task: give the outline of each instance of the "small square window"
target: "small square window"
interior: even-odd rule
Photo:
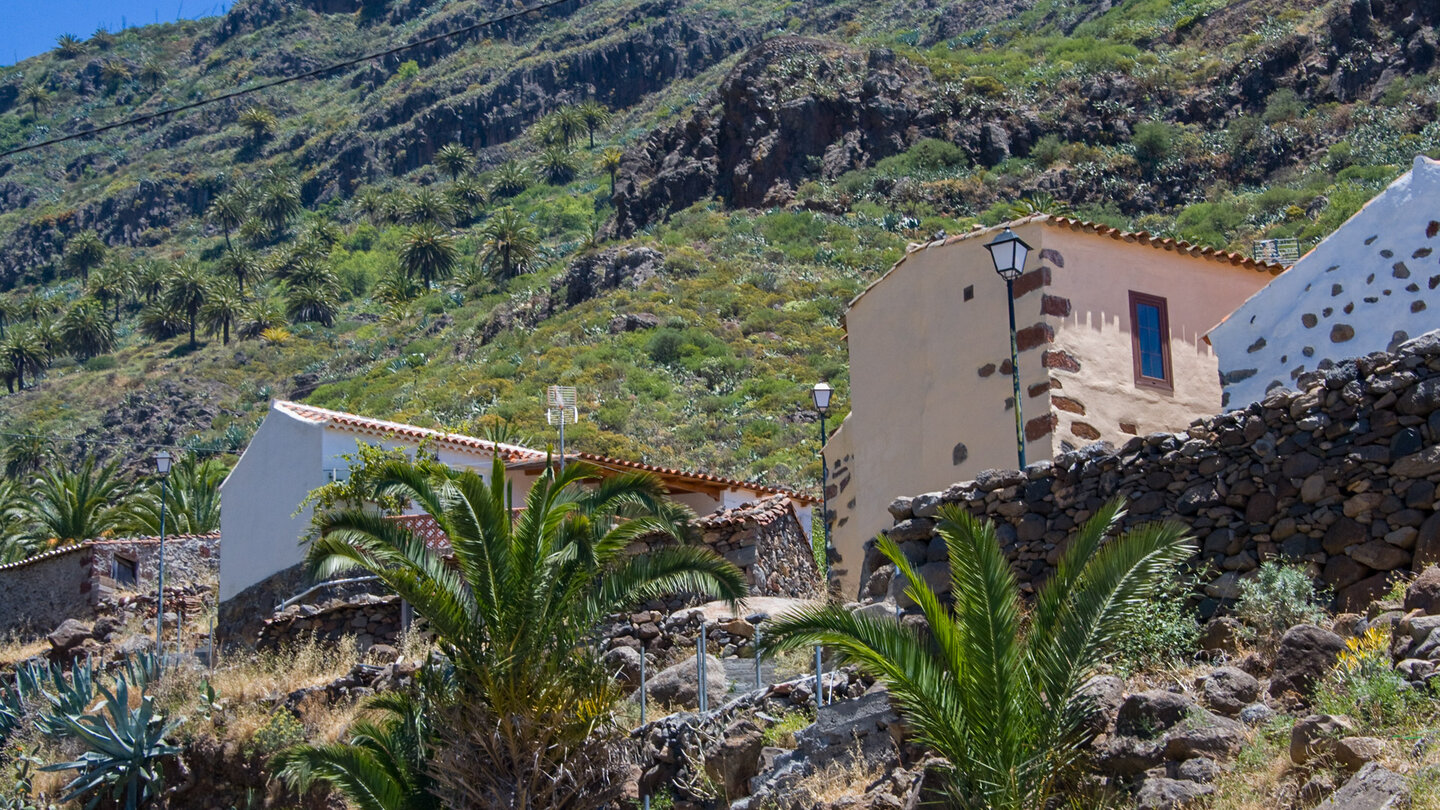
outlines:
[[[120,585],[135,585],[138,581],[138,568],[135,560],[116,555],[113,559],[112,578]]]
[[[974,285],[967,285],[963,291],[963,301],[971,301],[974,297]]]
[[[1134,372],[1136,384],[1169,389],[1173,389],[1167,302],[1164,298],[1131,291],[1129,298]]]

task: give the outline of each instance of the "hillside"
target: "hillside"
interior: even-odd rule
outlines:
[[[1440,156],[1434,4],[1372,0],[1045,2],[595,2],[571,3],[300,81],[96,136],[0,158],[0,272],[10,393],[0,411],[0,433],[60,436],[67,452],[138,461],[153,442],[228,453],[241,449],[273,395],[424,424],[479,430],[497,416],[537,443],[549,436],[539,401],[546,384],[579,387],[583,422],[567,437],[580,448],[805,487],[819,477],[807,387],[823,377],[845,394],[844,303],[920,237],[1008,219],[1014,203],[1242,250],[1256,237],[1318,240],[1403,170],[1416,151]],[[470,26],[515,8],[512,3],[331,0],[249,0],[223,17],[94,34],[0,72],[0,152]]]

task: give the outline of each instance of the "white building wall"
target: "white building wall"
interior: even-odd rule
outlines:
[[[1248,300],[1208,335],[1218,354],[1226,409],[1237,409],[1264,398],[1273,387],[1293,387],[1300,374],[1317,369],[1324,360],[1333,362],[1387,349],[1440,326],[1440,184],[1440,163],[1418,156],[1412,168],[1297,263]]]
[[[308,493],[325,482],[322,460],[322,427],[276,411],[274,405],[220,489],[222,497],[219,600],[228,600],[246,588],[303,560],[303,551],[299,542],[309,525],[309,513],[293,514]]]

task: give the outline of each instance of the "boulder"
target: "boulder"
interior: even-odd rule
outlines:
[[[1132,695],[1122,704],[1117,714],[1116,734],[1144,739],[1157,738],[1189,716],[1191,712],[1197,708],[1191,700],[1183,695],[1162,690],[1151,690]]]
[[[1419,610],[1428,615],[1440,615],[1440,566],[1429,566],[1407,588],[1403,607],[1406,612]]]
[[[1160,740],[1144,740],[1130,736],[1113,736],[1096,746],[1094,757],[1094,764],[1101,773],[1111,776],[1130,777],[1143,773],[1161,764],[1164,757],[1164,747]]]
[[[730,724],[724,731],[722,741],[706,762],[706,766],[712,778],[725,787],[725,795],[733,799],[748,795],[750,780],[759,773],[764,738],[761,729],[749,718],[741,718]]]
[[[1239,752],[1245,741],[1246,737],[1242,726],[1234,721],[1209,715],[1192,727],[1188,726],[1174,730],[1167,736],[1164,752],[1166,757],[1173,760],[1183,761],[1199,757],[1207,757],[1213,759],[1229,759]]]
[[[1097,734],[1106,732],[1114,723],[1124,699],[1124,683],[1116,676],[1095,676],[1081,686],[1078,692],[1079,699],[1085,706],[1084,727],[1090,731]]]
[[[92,637],[99,641],[105,642],[110,640],[111,636],[118,630],[122,629],[124,623],[113,617],[107,616],[102,616],[96,620],[91,632]]]
[[[697,657],[688,655],[685,660],[661,671],[648,680],[646,687],[648,698],[661,706],[682,707],[692,709],[698,707],[698,686]],[[707,655],[707,672],[706,681],[708,693],[713,706],[724,695],[728,686],[723,663],[716,656]]]
[[[602,658],[602,664],[607,672],[619,682],[632,687],[638,686],[640,681],[641,657],[641,652],[629,646],[617,646],[606,652]]]
[[[1344,646],[1344,641],[1335,633],[1313,625],[1297,625],[1285,633],[1276,652],[1269,694],[1277,697],[1287,692],[1295,692],[1303,697],[1308,696],[1313,687],[1331,668]]]
[[[1136,799],[1136,810],[1177,810],[1193,805],[1197,800],[1214,792],[1214,786],[1192,781],[1179,780],[1160,777],[1152,778],[1147,777],[1142,784]]]
[[[1235,667],[1223,667],[1214,671],[1206,678],[1202,687],[1205,704],[1215,711],[1228,717],[1234,717],[1247,705],[1254,702],[1260,695],[1260,685],[1258,679]]]
[[[1202,783],[1211,783],[1220,775],[1220,767],[1215,760],[1203,756],[1185,760],[1176,770],[1176,778],[1186,781]]]
[[[1342,738],[1336,742],[1332,750],[1336,763],[1350,771],[1357,771],[1365,765],[1378,759],[1384,751],[1384,741],[1378,738],[1354,736]]]
[[[1235,619],[1227,617],[1220,617],[1212,620],[1206,624],[1199,639],[1199,650],[1212,654],[1221,653],[1227,655],[1233,655],[1237,653],[1244,633],[1244,627],[1242,623]]]
[[[1335,743],[1353,729],[1351,721],[1345,716],[1322,714],[1313,714],[1303,718],[1294,725],[1291,732],[1289,752],[1292,761],[1301,765],[1316,757],[1333,756]]]
[[[1241,709],[1238,716],[1241,721],[1250,726],[1258,726],[1269,722],[1276,716],[1276,712],[1266,704],[1259,702],[1248,705]]]
[[[77,647],[83,642],[93,637],[91,627],[83,622],[73,618],[67,618],[47,636],[53,651],[59,653],[67,652]]]
[[[1406,778],[1384,768],[1377,763],[1371,763],[1365,766],[1338,790],[1318,806],[1316,810],[1387,810],[1398,807],[1408,794]]]

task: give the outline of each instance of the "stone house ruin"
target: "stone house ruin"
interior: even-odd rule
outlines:
[[[137,537],[92,540],[60,547],[24,560],[0,566],[0,634],[15,632],[29,634],[48,632],[65,619],[93,620],[98,605],[126,592],[153,592],[156,587],[160,544],[156,537]],[[166,536],[165,543],[167,593],[171,587],[212,583],[217,573],[219,558],[219,534]]]
[[[1440,326],[1440,313],[1428,306],[1440,299],[1435,290],[1440,284],[1440,162],[1418,155],[1411,171],[1404,174],[1297,262],[1289,271],[1252,296],[1207,335],[1219,358],[1226,408],[1241,408],[1265,398],[1275,387],[1295,388],[1300,374],[1326,369],[1339,360],[1393,349],[1408,339]]]
[[[1217,359],[1202,335],[1285,268],[1235,254],[1066,218],[1037,215],[1008,224],[1032,249],[1026,271],[1013,285],[1027,461],[1033,463],[1097,441],[1124,442],[1134,436],[1180,428],[1221,408]],[[1003,225],[915,246],[889,271],[850,302],[845,318],[850,362],[850,414],[826,445],[833,535],[847,596],[858,588],[863,544],[891,523],[886,507],[896,495],[937,489],[992,468],[1014,468],[1017,464],[1005,283],[996,274],[984,244]]]

